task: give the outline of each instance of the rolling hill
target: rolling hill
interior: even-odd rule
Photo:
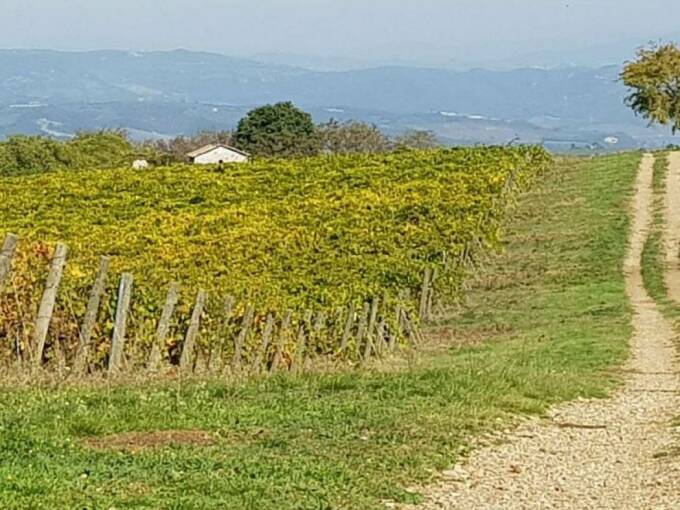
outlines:
[[[596,69],[575,67],[547,69],[528,68],[505,71],[476,70],[460,71],[406,67],[387,67],[342,71],[315,71],[297,67],[263,63],[215,54],[183,51],[141,53],[118,51],[101,51],[77,53],[34,50],[0,50],[0,136],[20,132],[64,136],[81,129],[121,127],[142,138],[187,134],[203,129],[230,128],[249,108],[264,103],[288,99],[311,111],[317,120],[354,118],[374,122],[390,133],[411,129],[432,129],[444,140],[454,143],[505,142],[512,140],[599,143],[612,135],[627,147],[668,143],[671,137],[663,130],[650,130],[621,103],[626,91],[617,80],[619,70],[615,65]]]

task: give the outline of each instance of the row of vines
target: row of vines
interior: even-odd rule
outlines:
[[[552,163],[543,149],[531,147],[498,147],[405,152],[377,155],[334,156],[282,161],[258,161],[219,172],[208,167],[175,166],[138,171],[127,169],[75,171],[0,178],[0,236],[11,231],[21,238],[12,262],[11,280],[0,295],[0,359],[9,362],[26,360],[31,349],[32,330],[56,242],[64,242],[70,249],[47,342],[45,362],[59,360],[66,364],[75,357],[91,289],[103,254],[110,259],[110,275],[129,273],[135,278],[127,329],[127,355],[132,365],[145,363],[154,342],[169,286],[179,283],[178,301],[161,348],[163,359],[178,364],[199,289],[205,289],[197,347],[200,352],[221,352],[225,359],[234,357],[234,341],[250,309],[253,316],[242,347],[253,356],[276,357],[276,346],[261,354],[255,346],[273,320],[279,330],[288,316],[293,332],[306,325],[309,351],[314,355],[338,355],[350,314],[356,315],[341,354],[350,358],[361,357],[362,345],[354,345],[367,305],[380,302],[378,317],[386,331],[404,332],[398,309],[416,318],[424,272],[436,274],[437,296],[443,303],[458,299],[465,276],[478,254],[499,248],[502,225],[510,202]],[[118,277],[108,278],[94,328],[90,366],[106,364],[118,298]],[[277,355],[291,364],[297,336],[292,332]],[[231,323],[225,323],[225,300],[232,300]]]

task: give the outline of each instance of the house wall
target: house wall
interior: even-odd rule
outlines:
[[[225,148],[219,147],[207,153],[197,157],[193,160],[195,164],[215,164],[222,160],[225,163],[241,163],[249,161],[247,157],[238,153]]]

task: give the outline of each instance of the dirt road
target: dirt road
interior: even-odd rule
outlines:
[[[680,457],[669,455],[673,442],[672,419],[680,414],[680,375],[672,325],[663,316],[644,288],[640,268],[641,253],[652,221],[653,194],[652,185],[654,156],[645,154],[638,175],[629,248],[625,264],[627,292],[634,310],[631,358],[626,369],[627,382],[613,398],[605,400],[581,400],[554,409],[546,419],[536,419],[523,424],[509,436],[504,444],[480,449],[465,463],[445,473],[442,484],[428,489],[426,502],[418,509],[555,509],[680,510]],[[666,278],[670,296],[680,300],[680,154],[673,154],[668,177],[669,194],[665,207],[668,230],[664,244],[668,253]]]

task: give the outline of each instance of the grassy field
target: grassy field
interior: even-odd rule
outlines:
[[[517,207],[503,255],[488,260],[471,288],[467,306],[444,321],[431,334],[441,347],[413,362],[408,370],[375,369],[350,373],[272,378],[241,383],[172,381],[155,385],[17,390],[7,386],[0,394],[0,508],[295,509],[380,509],[384,500],[415,501],[418,493],[406,489],[427,482],[465,453],[472,437],[505,424],[518,415],[544,412],[549,405],[581,396],[603,396],[618,382],[612,369],[627,357],[630,312],[625,295],[622,268],[628,230],[627,204],[632,191],[639,153],[591,159],[562,160]],[[160,438],[143,433],[171,431],[206,431],[213,443],[149,447]]]

